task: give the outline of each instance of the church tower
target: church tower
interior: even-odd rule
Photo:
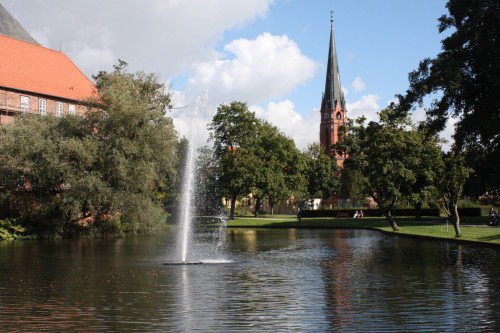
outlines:
[[[340,127],[347,125],[346,109],[344,95],[341,89],[340,77],[339,73],[337,56],[335,44],[333,22],[333,13],[330,22],[331,20],[331,28],[328,61],[326,76],[325,89],[322,98],[321,106],[320,141],[320,145],[324,147],[327,155],[335,154],[335,151],[332,152],[331,145],[336,143],[342,134],[338,132]],[[343,166],[344,156],[337,155],[337,165]]]

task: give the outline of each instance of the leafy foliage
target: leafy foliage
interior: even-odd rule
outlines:
[[[344,168],[349,172],[355,172],[360,177],[367,195],[372,197],[394,230],[398,230],[398,226],[392,217],[391,210],[400,199],[414,191],[421,165],[422,158],[428,153],[427,142],[424,135],[413,128],[408,115],[400,116],[392,107],[379,112],[379,122],[371,122],[366,126],[364,117],[358,118],[355,123],[351,120],[349,124],[349,135],[340,140],[334,147],[338,152],[349,154],[344,163]]]
[[[440,167],[441,174],[437,185],[441,195],[441,203],[443,208],[447,214],[449,219],[455,216],[453,223],[457,238],[462,236],[460,229],[460,218],[458,209],[458,205],[463,193],[464,185],[472,171],[471,169],[466,166],[464,153],[455,153],[451,152],[443,154]]]
[[[269,197],[271,208],[276,199],[284,199],[292,196],[295,191],[301,191],[304,182],[302,175],[304,167],[302,156],[295,146],[294,142],[268,123],[257,119],[254,114],[248,110],[246,103],[238,102],[233,102],[229,105],[220,105],[209,127],[214,145],[214,155],[217,162],[217,178],[221,195],[231,200],[231,206],[230,219],[234,218],[235,203],[238,197],[246,196],[251,192],[257,200],[257,210],[260,202],[264,197]]]
[[[175,178],[175,157],[174,150],[177,138],[171,120],[165,116],[170,102],[170,97],[163,86],[154,75],[147,75],[141,72],[133,74],[125,72],[126,63],[121,62],[112,73],[101,72],[95,77],[100,96],[89,102],[90,109],[84,118],[69,115],[63,118],[25,116],[17,118],[14,126],[1,127],[1,169],[10,181],[4,196],[36,233],[47,237],[52,235],[73,236],[93,230],[99,234],[119,233],[123,231],[137,232],[152,229],[154,225],[152,217],[155,210],[152,200],[154,191],[167,186],[168,182]]]
[[[498,98],[500,70],[500,42],[498,38],[500,34],[500,3],[496,0],[451,0],[446,4],[450,15],[443,15],[439,20],[439,32],[450,30],[451,34],[442,40],[442,52],[433,59],[424,59],[419,65],[418,69],[409,74],[410,87],[404,96],[399,95],[400,111],[405,112],[417,104],[422,105],[426,96],[433,96],[432,105],[426,110],[427,116],[426,126],[434,131],[442,130],[450,116],[459,118],[454,137],[456,151],[468,150],[470,164],[476,169],[480,181],[488,189],[500,188],[500,178],[495,171],[500,162],[500,136],[498,131],[500,120],[500,102]]]
[[[330,156],[325,155],[324,148],[317,143],[310,145],[305,153],[305,155],[307,166],[305,171],[307,180],[306,197],[310,199],[315,198],[331,198],[339,191],[340,181],[338,174],[340,170],[337,165],[336,160],[331,158]]]

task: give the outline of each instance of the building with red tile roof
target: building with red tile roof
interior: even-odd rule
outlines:
[[[84,102],[96,92],[95,86],[64,53],[55,51],[41,46],[6,36],[0,34],[0,124],[13,122],[13,117],[21,113],[28,113],[44,115],[49,114],[60,116],[67,114],[83,115],[87,109]]]

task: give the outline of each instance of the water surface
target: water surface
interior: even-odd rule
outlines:
[[[191,260],[224,259],[232,263],[185,266],[164,266],[163,262],[176,259],[177,254],[175,233],[108,240],[21,241],[0,243],[0,331],[136,331],[140,332],[191,331],[248,331],[317,332],[321,331],[422,332],[471,332],[500,331],[500,251],[494,249],[390,236],[373,231],[351,230],[313,230],[229,229],[224,234],[224,247],[210,231],[197,231],[198,248],[191,255]]]

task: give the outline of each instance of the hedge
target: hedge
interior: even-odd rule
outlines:
[[[481,216],[488,216],[489,214],[489,208],[486,208],[474,207],[472,208],[459,208],[458,211],[459,215],[462,216],[466,217]]]
[[[353,217],[356,211],[360,211],[356,209],[335,209],[333,210],[302,210],[302,217],[336,217],[340,214],[344,214],[347,213],[349,217]],[[439,209],[435,208],[425,208],[420,210],[421,216],[440,216]],[[415,216],[415,209],[395,209],[394,216]],[[365,217],[381,217],[382,215],[379,209],[368,209],[363,211]]]

